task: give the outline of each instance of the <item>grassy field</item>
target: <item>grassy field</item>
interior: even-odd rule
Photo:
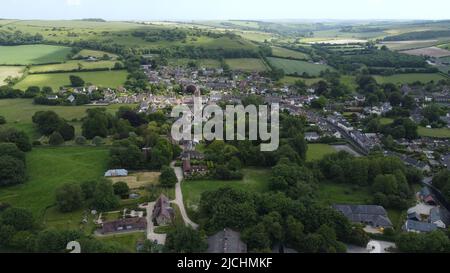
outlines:
[[[81,77],[86,83],[90,83],[102,87],[107,87],[116,88],[124,84],[126,80],[127,73],[124,69],[120,71],[107,71],[85,72],[61,73],[39,74],[34,75],[30,75],[15,85],[15,88],[25,90],[30,86],[37,86],[41,87],[48,86],[52,87],[54,90],[58,90],[61,87],[70,85],[69,75],[75,75]]]
[[[271,64],[276,67],[285,71],[285,73],[290,75],[297,74],[301,75],[306,72],[310,75],[314,76],[318,76],[321,71],[325,71],[327,69],[332,69],[330,66],[326,65],[315,64],[303,61],[293,60],[278,58],[269,57],[268,59]]]
[[[427,83],[431,81],[435,81],[435,82],[446,78],[437,73],[413,73],[411,74],[397,74],[390,76],[380,76],[378,75],[374,76],[374,77],[379,84],[389,83],[400,84],[412,83],[418,81],[422,82],[423,83]]]
[[[32,66],[29,71],[31,73],[43,73],[55,71],[72,71],[79,70],[81,65],[81,70],[98,69],[112,69],[116,62],[114,61],[102,61],[92,62],[73,60],[74,61],[69,61],[61,64],[41,65],[36,66]]]
[[[325,144],[308,144],[307,159],[309,162],[322,159],[324,156],[329,154],[336,153],[336,151],[332,146]]]
[[[324,79],[322,78],[305,78],[290,76],[286,76],[278,82],[281,82],[279,83],[291,85],[295,83],[296,81],[301,80],[306,84],[308,85],[312,85]]]
[[[446,128],[434,129],[430,129],[423,127],[419,126],[418,131],[419,135],[423,137],[443,138],[450,138],[450,129]]]
[[[249,191],[254,192],[263,192],[268,190],[269,176],[269,170],[251,169],[244,169],[244,179],[239,181],[222,181],[208,180],[190,181],[186,181],[182,183],[182,188],[184,200],[185,204],[189,210],[196,210],[203,192],[215,190],[225,187],[230,187]]]
[[[102,51],[91,50],[87,49],[82,49],[78,54],[73,57],[76,58],[85,58],[90,57],[101,58],[105,55],[106,55],[113,59],[116,59],[118,56],[114,54]]]
[[[0,86],[4,84],[6,82],[4,82],[8,77],[17,78],[22,76],[24,69],[24,67],[22,66],[0,66]]]
[[[381,118],[380,120],[380,124],[383,125],[388,125],[393,123],[394,121],[393,119],[389,118]]]
[[[97,179],[102,176],[107,166],[108,150],[104,148],[82,147],[63,147],[61,148],[36,148],[31,152],[27,154],[27,172],[29,176],[29,180],[25,183],[21,185],[3,188],[0,188],[0,202],[4,202],[16,207],[28,208],[38,219],[42,219],[45,209],[55,203],[55,198],[54,194],[57,187],[65,183],[76,182]]]
[[[204,67],[205,68],[218,68],[220,67],[220,63],[218,60],[212,59],[201,59],[197,60],[182,58],[178,59],[170,59],[169,61],[169,65],[174,66],[180,66],[185,67],[187,66],[189,62],[193,62],[197,64],[200,68]]]
[[[38,64],[55,63],[64,62],[71,49],[68,47],[45,45],[22,45],[20,46],[0,46],[0,64],[7,65],[21,65]]]
[[[268,70],[267,66],[266,66],[262,60],[254,58],[243,58],[239,59],[226,59],[226,63],[229,65],[232,70],[240,70],[253,72],[254,71],[259,72]]]
[[[371,200],[371,196],[369,191],[367,188],[359,187],[355,187],[348,184],[339,184],[325,183],[319,185],[318,198],[323,205],[342,204],[368,204]]]
[[[135,253],[136,251],[136,245],[139,240],[145,240],[146,238],[145,233],[143,232],[135,232],[137,233],[122,234],[103,237],[98,237],[99,240],[106,242],[113,243],[117,243],[129,253]]]
[[[291,58],[301,60],[309,60],[309,56],[308,55],[301,52],[296,51],[283,48],[279,47],[272,47],[273,56],[283,58]]]

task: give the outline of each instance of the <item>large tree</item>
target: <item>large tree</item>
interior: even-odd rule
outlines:
[[[81,188],[79,184],[71,183],[69,184],[65,184],[60,187],[56,190],[56,201],[58,209],[62,212],[71,212],[77,210],[83,206],[83,196]]]

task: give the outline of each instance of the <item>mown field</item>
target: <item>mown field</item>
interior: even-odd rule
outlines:
[[[431,81],[435,81],[436,82],[440,80],[445,79],[445,77],[440,74],[436,73],[413,73],[411,74],[397,74],[390,76],[380,76],[378,75],[374,76],[374,77],[379,84],[389,83],[400,84],[412,83],[418,81],[422,82],[423,83],[427,83]]]
[[[419,126],[418,131],[419,135],[423,137],[445,138],[450,138],[450,129],[446,128],[434,129],[430,129],[423,127]]]
[[[29,176],[28,181],[21,185],[3,188],[0,188],[0,202],[4,202],[16,207],[28,208],[38,219],[42,219],[44,213],[46,208],[52,206],[55,202],[55,198],[54,194],[57,187],[65,183],[71,183],[97,179],[102,176],[107,166],[108,150],[104,148],[86,147],[65,147],[53,148],[36,148],[31,152],[27,154],[27,172]]]
[[[226,63],[229,65],[232,70],[238,70],[254,72],[254,71],[259,72],[268,70],[268,68],[261,59],[253,58],[241,58],[239,59],[226,59]]]
[[[70,84],[69,75],[75,75],[81,77],[85,82],[96,85],[100,87],[107,87],[116,88],[123,85],[126,81],[127,73],[124,69],[119,71],[106,71],[84,72],[58,73],[41,74],[31,75],[28,76],[13,87],[22,90],[26,90],[30,86],[37,86],[41,87],[48,86],[52,87],[54,90],[58,90],[60,87],[69,86]]]
[[[43,73],[57,71],[71,71],[81,70],[104,69],[110,69],[114,68],[116,61],[103,61],[91,62],[76,60],[72,60],[61,64],[57,64],[43,65],[32,66],[29,71],[31,73]]]
[[[291,75],[296,74],[300,75],[304,73],[307,73],[312,76],[319,76],[320,72],[324,71],[328,69],[332,70],[332,68],[327,65],[315,64],[303,61],[294,60],[278,58],[269,57],[268,59],[271,64],[276,67],[284,70],[286,74]]]
[[[72,49],[68,47],[47,45],[23,45],[19,46],[0,46],[0,65],[23,65],[36,64],[59,63],[64,62]]]
[[[8,77],[17,78],[21,77],[25,68],[26,67],[20,66],[0,66],[0,85],[2,85],[6,82],[4,82]]]

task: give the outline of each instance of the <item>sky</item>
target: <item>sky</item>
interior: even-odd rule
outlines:
[[[450,0],[444,0],[296,0],[0,0],[0,18],[19,19],[67,19],[100,18],[108,20],[146,20],[150,21],[165,20],[179,21],[202,20],[223,20],[232,19],[263,20],[286,19],[338,19],[342,20],[363,19],[396,19],[400,20],[411,19],[430,19],[435,20],[450,19]]]

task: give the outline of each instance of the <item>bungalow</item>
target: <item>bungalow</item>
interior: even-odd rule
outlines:
[[[101,233],[104,234],[117,233],[124,232],[139,231],[146,230],[147,228],[147,222],[146,218],[124,218],[126,219],[122,219],[108,222],[104,222],[102,225]]]
[[[170,206],[170,202],[168,198],[163,194],[161,194],[161,195],[156,202],[152,213],[152,221],[156,223],[160,226],[163,225],[171,224],[174,217],[174,211],[172,207]]]
[[[227,228],[223,230],[208,238],[208,248],[207,253],[223,253],[230,254],[247,253],[247,245],[242,241],[240,237],[240,233]]]
[[[375,228],[391,228],[392,224],[388,216],[386,211],[383,207],[374,205],[336,205],[335,203],[332,207],[343,214],[353,223],[359,223],[368,225]]]
[[[312,141],[316,141],[320,139],[320,137],[318,133],[314,132],[306,132],[305,135],[305,139],[310,142]]]
[[[411,232],[422,233],[431,232],[437,229],[437,225],[433,223],[423,222],[412,220],[407,220],[405,223],[404,227],[403,225],[403,230],[407,232]]]
[[[128,171],[124,169],[114,169],[112,170],[107,170],[109,171],[105,172],[105,175],[103,176],[108,177],[124,177],[128,176]]]

